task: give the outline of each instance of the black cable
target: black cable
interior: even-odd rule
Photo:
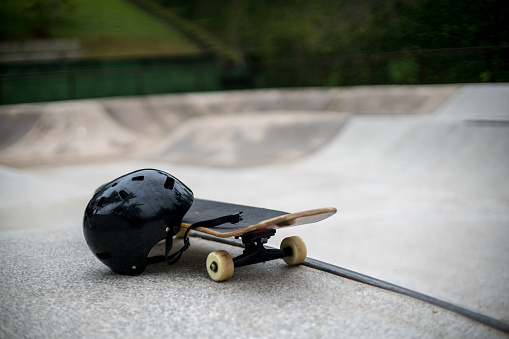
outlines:
[[[428,303],[453,312],[466,317],[470,319],[504,332],[509,333],[509,324],[477,312],[472,311],[462,307],[453,304],[418,292],[378,279],[353,271],[330,264],[311,258],[306,258],[303,265],[352,280],[393,292],[405,295]],[[245,247],[241,242],[231,239],[225,239],[212,236],[201,232],[199,235],[194,234],[192,236],[214,241],[237,247]]]
[[[509,334],[509,324],[503,322],[494,318],[481,314],[453,304],[403,287],[356,272],[329,264],[310,258],[306,258],[303,265],[353,280],[390,291],[405,295],[440,307],[464,316],[468,318],[505,332]]]

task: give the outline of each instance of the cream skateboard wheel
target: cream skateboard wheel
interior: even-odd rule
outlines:
[[[300,237],[296,236],[292,236],[284,239],[281,243],[280,248],[282,249],[290,247],[292,251],[292,255],[282,258],[288,265],[296,265],[301,264],[305,260],[307,255],[307,251],[306,246],[304,242]]]
[[[218,251],[212,252],[208,255],[206,263],[208,273],[211,278],[215,281],[222,281],[227,280],[233,276],[234,268],[234,264],[233,260],[231,256],[227,251],[222,250]]]

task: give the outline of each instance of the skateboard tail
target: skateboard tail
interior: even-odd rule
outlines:
[[[306,224],[316,223],[326,219],[335,214],[338,211],[334,208],[321,208],[323,209],[318,209],[306,211],[295,213],[296,214],[295,218],[279,222],[275,220],[274,224],[268,226],[256,231],[262,231],[272,229],[277,229],[285,227],[291,227],[298,226]],[[277,217],[273,219],[278,219]]]

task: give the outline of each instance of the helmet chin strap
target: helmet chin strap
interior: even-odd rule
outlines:
[[[190,246],[190,242],[188,236],[190,230],[199,227],[210,228],[218,226],[227,223],[235,224],[243,220],[242,215],[242,211],[237,212],[237,213],[208,220],[196,222],[188,227],[184,235],[184,246],[170,256],[169,253],[172,247],[173,243],[173,234],[169,233],[166,239],[165,254],[165,259],[168,264],[171,265],[175,264],[181,257],[184,251],[186,251]]]

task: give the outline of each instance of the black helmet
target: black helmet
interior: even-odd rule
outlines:
[[[163,239],[170,239],[171,247],[171,237],[178,232],[182,219],[192,205],[194,199],[193,192],[175,177],[162,171],[153,169],[146,169],[133,172],[120,177],[100,187],[89,202],[84,213],[83,229],[85,238],[88,246],[98,259],[117,273],[127,275],[137,275],[145,270],[147,263],[147,257],[153,246]]]

